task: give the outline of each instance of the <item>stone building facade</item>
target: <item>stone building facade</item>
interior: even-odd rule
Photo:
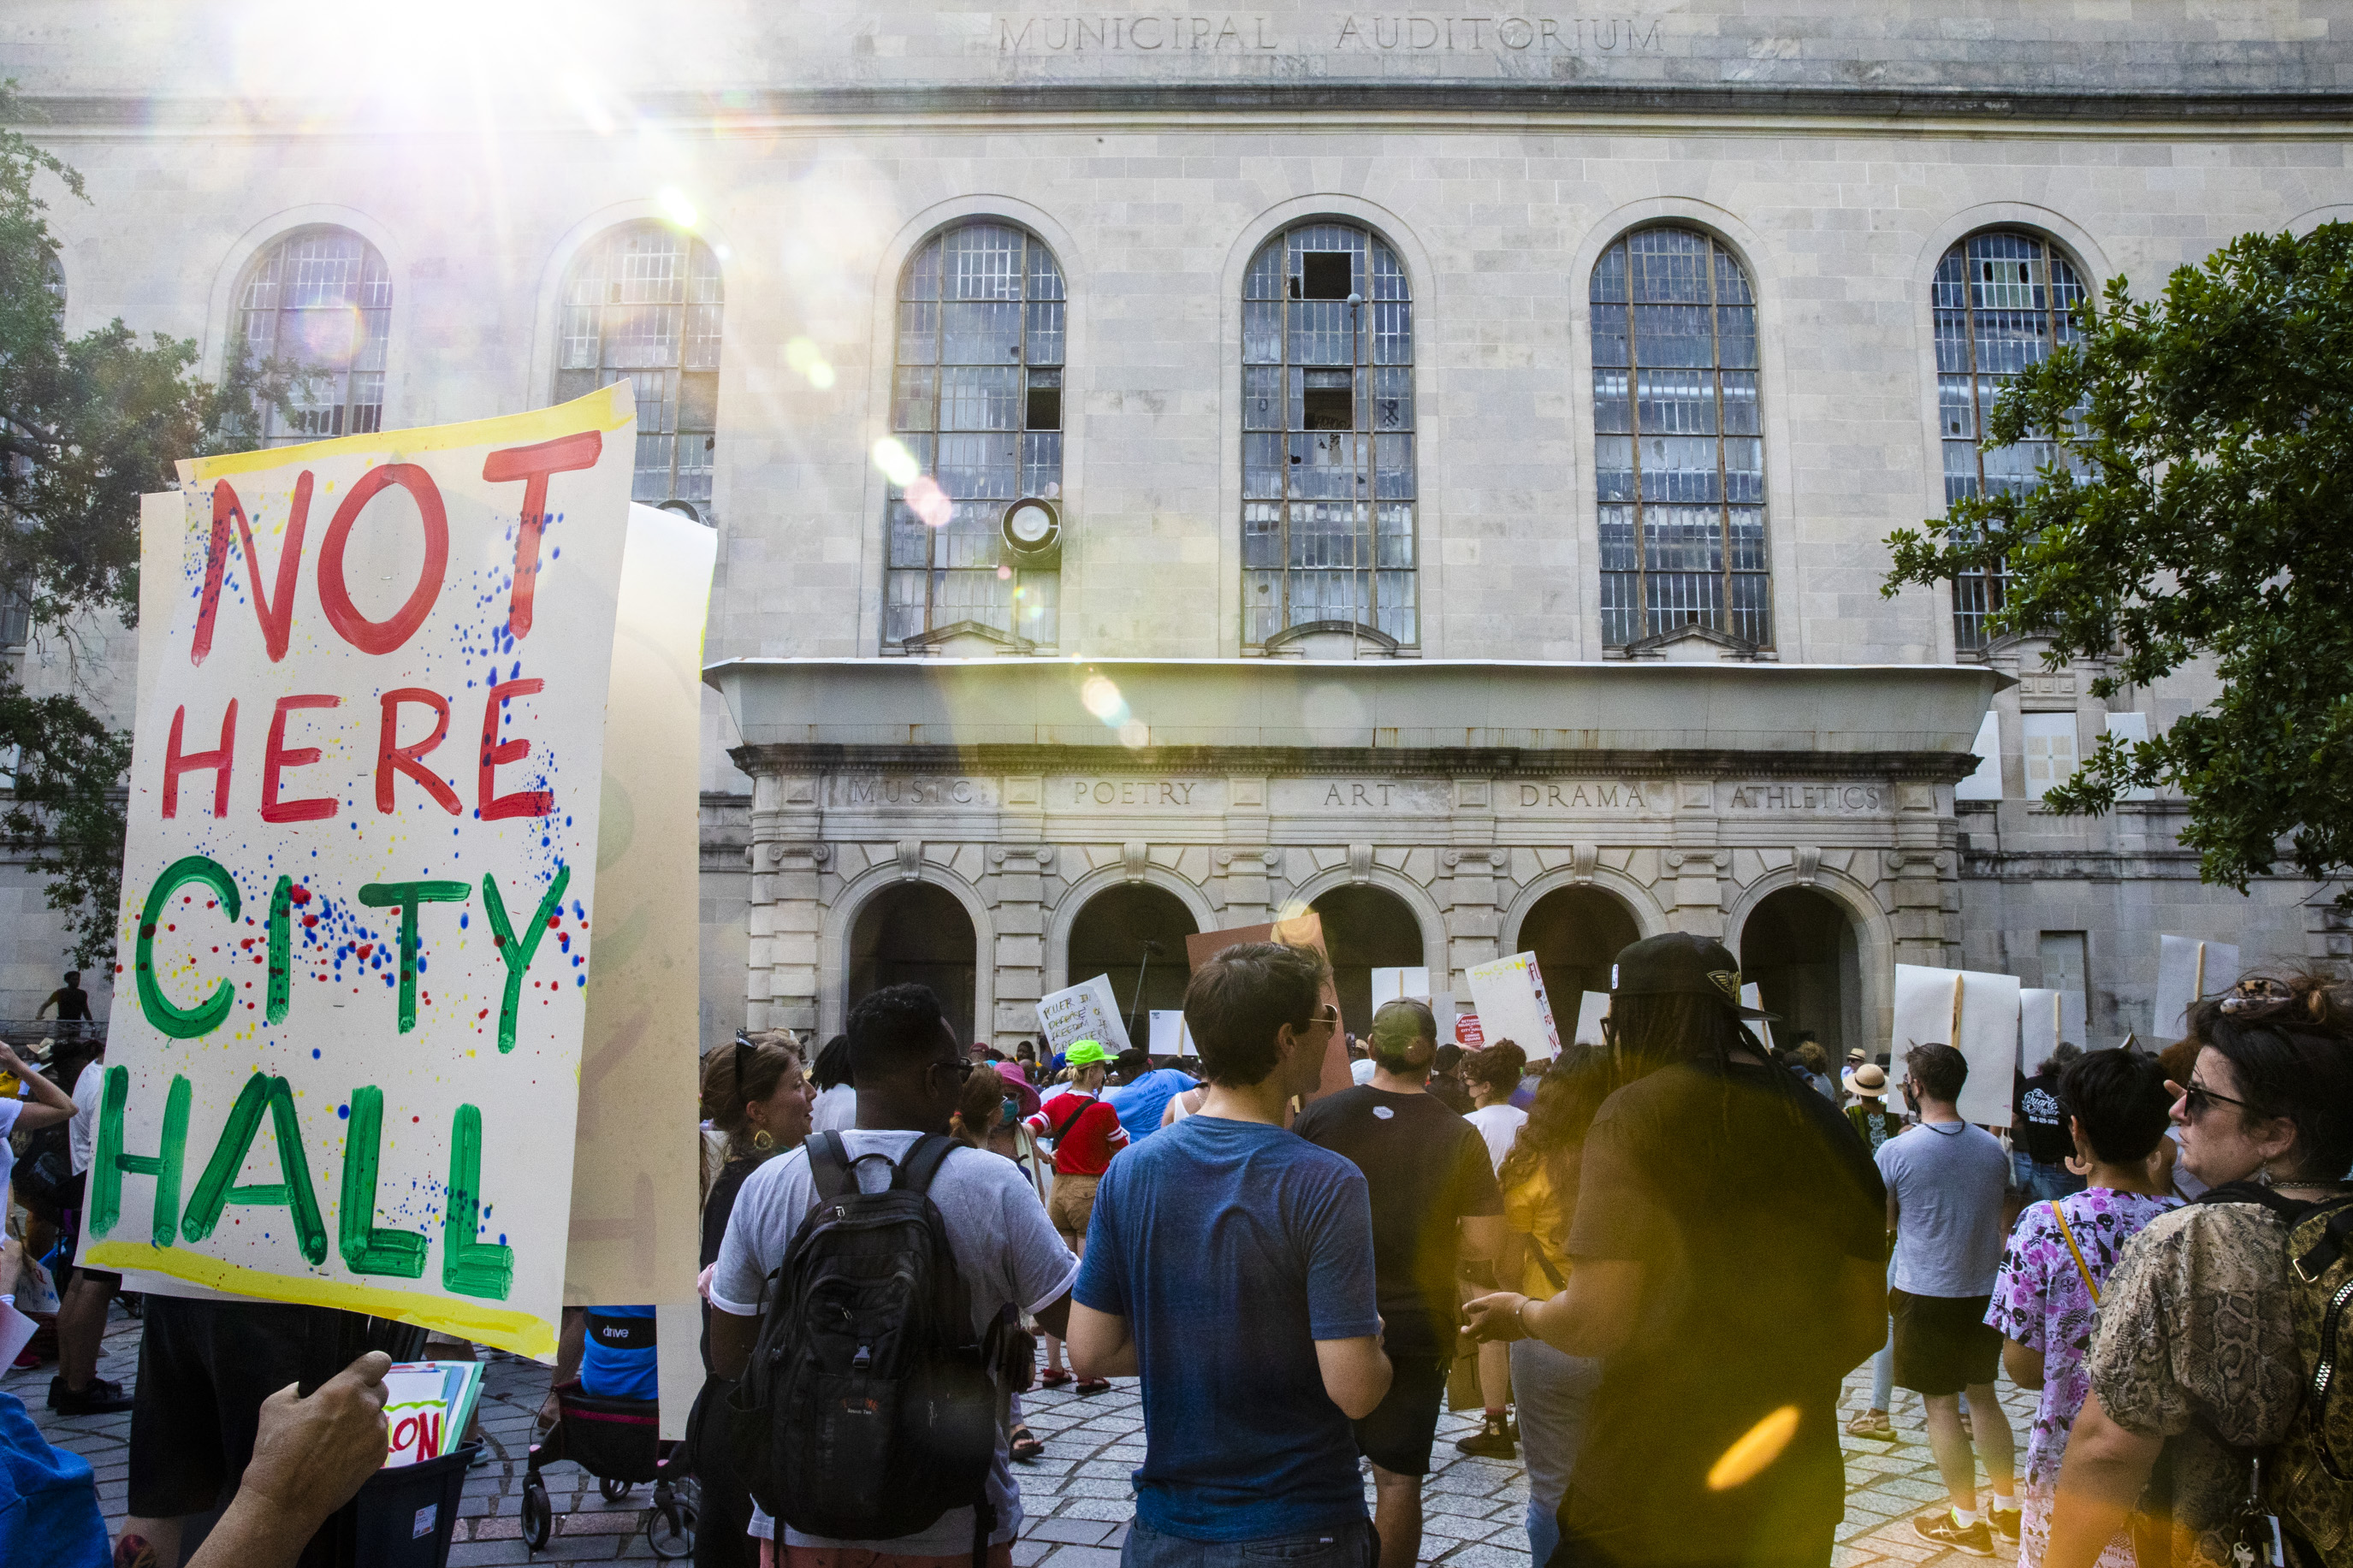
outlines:
[[[2149,733],[2208,696],[2195,679],[2099,703],[2087,668],[2046,672],[2031,643],[1988,641],[1986,583],[1882,597],[1885,536],[1974,485],[2025,482],[2037,453],[1982,451],[1974,431],[2002,377],[2064,336],[2066,301],[2125,278],[2141,293],[2241,231],[2307,227],[2353,213],[2353,5],[2249,0],[1903,0],[1859,16],[1796,0],[1714,0],[1609,16],[1276,4],[1246,12],[684,3],[656,16],[533,5],[326,21],[270,1],[26,0],[0,17],[0,59],[90,195],[53,205],[69,329],[124,320],[198,339],[216,371],[242,334],[311,343],[300,286],[350,320],[323,349],[336,372],[287,436],[511,413],[627,374],[641,389],[640,498],[688,506],[723,534],[705,746],[705,1037],[747,1023],[833,1028],[857,990],[898,973],[938,980],[976,1033],[1019,1033],[1039,989],[1100,971],[1150,1004],[1182,969],[1145,944],[1307,902],[1345,936],[1351,969],[1409,959],[1444,973],[1526,945],[1580,973],[1628,932],[1716,931],[1826,1040],[1876,1037],[1897,958],[1997,968],[2084,992],[2095,1039],[2147,1027],[2158,931],[2238,940],[2253,958],[2338,952],[2327,893],[2285,879],[2239,894],[2200,887],[2166,799],[2090,824],[2050,816],[2039,795],[2108,731]],[[1063,715],[982,741],[943,700]],[[50,936],[16,921],[15,994],[47,990]],[[1023,498],[1053,503],[1059,535],[1008,538],[1004,513]],[[1127,704],[1115,726],[1087,705],[1094,676]]]

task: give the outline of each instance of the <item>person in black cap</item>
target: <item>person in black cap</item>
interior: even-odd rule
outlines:
[[[1433,1013],[1420,1001],[1398,999],[1377,1011],[1367,1044],[1376,1068],[1372,1081],[1317,1100],[1301,1114],[1292,1130],[1308,1142],[1344,1156],[1363,1172],[1370,1198],[1378,1301],[1394,1380],[1378,1407],[1353,1424],[1356,1444],[1374,1467],[1380,1568],[1413,1568],[1422,1538],[1421,1493],[1456,1346],[1458,1264],[1488,1265],[1504,1239],[1504,1205],[1485,1142],[1477,1128],[1430,1093],[1427,1085],[1438,1050]]]
[[[1885,1324],[1884,1188],[1852,1129],[1827,1100],[1777,1067],[1744,1020],[1771,1016],[1741,1007],[1738,965],[1720,943],[1677,932],[1637,942],[1620,954],[1610,1016],[1617,1089],[1598,1111],[1585,1149],[1565,1288],[1546,1300],[1502,1292],[1470,1303],[1466,1331],[1482,1339],[1539,1338],[1567,1355],[1608,1358],[1586,1440],[1558,1515],[1561,1533],[1550,1567],[1825,1568],[1845,1499],[1835,1412],[1843,1373],[1878,1347]],[[1820,1324],[1826,1332],[1787,1332],[1791,1323]]]

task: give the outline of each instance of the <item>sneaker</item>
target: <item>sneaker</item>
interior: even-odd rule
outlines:
[[[1459,1452],[1468,1455],[1510,1460],[1516,1457],[1516,1447],[1504,1424],[1499,1421],[1482,1420],[1481,1430],[1456,1442]]]
[[[1994,1555],[1991,1530],[1983,1520],[1965,1528],[1956,1521],[1949,1509],[1940,1509],[1931,1513],[1916,1516],[1913,1521],[1915,1533],[1921,1540],[1936,1547],[1953,1549],[1973,1556],[1990,1557]]]
[[[1867,1410],[1859,1413],[1850,1420],[1845,1428],[1848,1434],[1861,1437],[1887,1442],[1897,1441],[1897,1434],[1892,1424],[1888,1412],[1882,1410]]]
[[[134,1402],[117,1383],[95,1377],[79,1393],[69,1390],[61,1375],[53,1377],[47,1405],[52,1411],[65,1415],[115,1414],[132,1409]]]
[[[2008,1541],[2015,1542],[2021,1539],[2022,1525],[2022,1510],[2018,1507],[2003,1507],[1997,1501],[1987,1510],[1987,1518],[1992,1529]]]

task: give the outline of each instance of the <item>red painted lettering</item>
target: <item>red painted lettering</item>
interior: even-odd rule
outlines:
[[[221,726],[218,748],[211,752],[183,754],[183,738],[185,707],[176,708],[169,731],[164,776],[162,816],[169,820],[176,816],[179,775],[187,771],[209,769],[215,772],[214,817],[226,817],[231,777],[237,703],[233,698],[227,704]]]
[[[549,480],[552,474],[591,468],[601,456],[602,436],[592,429],[527,447],[492,452],[486,458],[482,477],[491,483],[522,480],[525,486],[517,538],[509,624],[510,634],[520,640],[532,630],[540,543]]]
[[[449,705],[439,694],[423,688],[390,689],[382,695],[378,760],[375,777],[375,800],[378,812],[389,814],[395,806],[395,774],[403,773],[423,786],[434,801],[450,815],[459,815],[462,807],[452,787],[423,764],[421,759],[446,738],[449,721]],[[427,738],[406,746],[396,745],[400,706],[412,703],[430,706],[437,714],[435,728]]]
[[[318,568],[318,585],[322,609],[337,632],[354,647],[367,654],[386,654],[401,647],[418,629],[438,596],[448,563],[448,535],[444,504],[428,473],[417,465],[392,463],[371,469],[354,485],[335,513],[324,541]],[[406,489],[417,507],[424,531],[425,552],[417,585],[402,606],[387,620],[375,623],[361,614],[351,598],[344,573],[344,554],[351,530],[364,507],[375,495],[393,484]]]
[[[519,761],[530,752],[530,742],[519,739],[501,742],[498,738],[502,704],[508,698],[535,694],[543,689],[544,682],[535,678],[498,683],[489,690],[481,725],[478,784],[478,815],[482,821],[549,816],[553,808],[552,791],[521,791],[501,796],[494,795],[494,768]]]
[[[234,517],[250,582],[249,586],[270,661],[281,660],[289,645],[295,584],[314,480],[310,470],[299,474],[290,509],[286,535],[276,570],[274,593],[264,593],[261,569],[246,514],[236,492],[227,480],[216,481],[213,493],[213,520],[197,622],[191,646],[191,664],[201,665],[210,651],[227,560],[230,517]]]
[[[281,771],[285,768],[299,768],[315,763],[322,754],[318,747],[288,749],[283,746],[289,713],[301,710],[337,708],[341,699],[322,693],[283,697],[277,701],[267,740],[260,813],[265,822],[284,823],[324,820],[335,816],[339,804],[333,797],[316,797],[280,802]]]

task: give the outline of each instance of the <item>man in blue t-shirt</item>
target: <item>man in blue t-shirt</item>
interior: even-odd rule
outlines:
[[[1134,1474],[1137,1516],[1123,1548],[1123,1568],[1204,1568],[1271,1555],[1289,1568],[1370,1568],[1377,1548],[1363,1500],[1351,1421],[1371,1413],[1389,1388],[1392,1369],[1381,1348],[1367,1186],[1355,1165],[1284,1131],[1284,1103],[1316,1088],[1337,1012],[1323,1001],[1327,965],[1317,952],[1253,942],[1226,948],[1192,974],[1184,1006],[1209,1088],[1200,1110],[1113,1161],[1101,1184],[1071,1311],[1068,1348],[1080,1377],[1141,1374],[1147,1457]]]
[[[1168,1100],[1197,1086],[1195,1079],[1173,1066],[1154,1068],[1147,1053],[1132,1049],[1116,1058],[1115,1069],[1119,1083],[1104,1093],[1103,1100],[1115,1112],[1133,1143],[1158,1131]]]

